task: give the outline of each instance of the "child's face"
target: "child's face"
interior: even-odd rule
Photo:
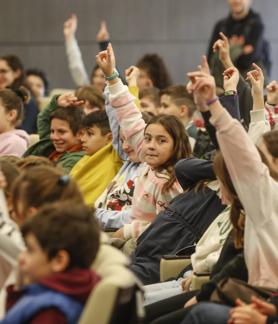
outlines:
[[[172,138],[162,125],[158,124],[151,124],[146,128],[145,133],[143,147],[143,151],[145,162],[147,162],[152,168],[156,168],[162,165],[169,160],[173,152],[174,142]]]
[[[87,155],[92,155],[109,143],[111,142],[111,133],[105,134],[107,135],[102,135],[101,130],[101,129],[96,126],[92,126],[92,127],[85,129],[81,136],[82,149],[84,150]]]
[[[19,77],[21,73],[19,70],[14,72],[5,60],[0,60],[0,89],[3,89],[8,87],[12,85],[15,80]]]
[[[122,148],[124,152],[128,155],[129,160],[133,161],[134,162],[139,162],[139,160],[135,151],[129,144],[122,130],[120,130],[120,139],[122,144]]]
[[[12,121],[16,115],[16,111],[15,110],[9,111],[11,112],[6,112],[1,100],[0,98],[0,133],[3,133],[8,131],[12,128]],[[14,114],[15,116],[13,116]]]
[[[51,131],[50,138],[54,146],[56,151],[61,153],[66,152],[70,149],[75,145],[79,144],[80,142],[77,136],[75,136],[70,128],[69,124],[67,121],[58,119],[57,118],[53,118],[51,122]]]
[[[101,91],[102,93],[105,86],[105,77],[101,69],[99,68],[97,69],[96,69],[93,76],[91,80],[91,84]]]
[[[182,111],[180,107],[175,104],[169,95],[164,94],[164,95],[161,96],[160,101],[160,105],[159,112],[160,114],[171,115],[175,116],[179,119],[181,120],[184,117]]]
[[[154,103],[151,101],[149,97],[144,97],[140,99],[140,110],[146,112],[153,114],[154,116],[158,114],[158,110]]]
[[[144,69],[140,69],[140,71],[139,76],[137,80],[137,84],[139,91],[140,91],[147,88],[153,87],[154,85],[148,74]]]
[[[53,261],[49,260],[47,255],[42,249],[38,241],[34,235],[31,233],[26,236],[25,241],[27,250],[21,253],[19,257],[19,267],[20,273],[27,276],[31,283],[37,282],[50,275],[54,273],[53,268]]]
[[[30,75],[26,77],[26,81],[31,90],[36,98],[40,98],[44,96],[45,94],[45,88],[43,80],[38,76],[36,75]]]

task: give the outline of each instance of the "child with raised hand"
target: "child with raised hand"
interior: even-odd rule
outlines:
[[[101,91],[103,91],[105,84],[105,79],[101,70],[96,66],[92,69],[91,77],[89,78],[83,61],[81,52],[75,35],[77,30],[78,24],[78,19],[76,14],[72,14],[65,22],[63,31],[64,33],[66,52],[68,58],[69,68],[73,79],[76,85],[79,86],[89,85],[90,83]],[[106,22],[102,21],[96,38],[101,50],[106,48],[110,37],[107,27]]]
[[[276,143],[278,139],[278,131],[276,130],[265,133],[259,143],[258,147],[260,154],[238,121],[234,120],[222,107],[216,95],[216,88],[214,78],[201,72],[193,72],[188,74],[190,78],[194,78],[195,81],[192,89],[209,109],[212,116],[211,121],[217,131],[217,139],[230,175],[237,193],[246,213],[245,229],[244,252],[249,275],[249,283],[253,285],[277,288],[278,276],[276,270],[278,266],[277,243],[277,237],[278,225],[277,221],[278,207],[277,193],[278,187],[278,169],[277,165],[278,152]],[[248,76],[253,86],[253,92],[258,85],[261,89],[263,85],[262,70],[254,64],[257,73],[249,72]],[[254,101],[254,105],[262,109],[264,105],[262,94]],[[265,164],[261,161],[264,160]]]
[[[84,100],[79,100],[71,93],[67,93],[62,95],[54,96],[49,104],[38,116],[38,132],[41,140],[29,148],[25,154],[25,156],[34,155],[47,157],[56,165],[60,166],[68,173],[84,154],[82,150],[80,139],[80,133],[82,125],[82,119],[84,115],[83,109],[79,108],[84,104]]]
[[[27,248],[19,257],[19,273],[17,283],[13,286],[8,286],[7,307],[8,311],[2,323],[77,323],[87,299],[94,288],[101,279],[90,267],[98,252],[100,233],[96,222],[89,208],[83,205],[72,202],[59,202],[39,209],[35,216],[22,225],[21,229]]]
[[[115,56],[110,43],[106,51],[100,52],[97,56],[97,62],[103,71],[109,83],[109,89],[111,105],[116,109],[117,115],[121,128],[140,160],[146,163],[138,178],[136,184],[132,204],[132,214],[134,219],[131,224],[126,225],[115,234],[115,236],[127,239],[132,237],[137,238],[148,224],[155,218],[157,214],[167,206],[172,199],[182,192],[182,190],[175,177],[173,167],[178,160],[191,156],[191,150],[188,138],[186,134],[183,126],[179,120],[172,116],[160,116],[152,118],[150,122],[146,125],[139,110],[134,103],[134,99],[128,91],[127,87],[122,84],[115,69]]]
[[[23,105],[28,97],[28,92],[22,87],[15,92],[8,89],[4,89],[0,90],[0,156],[7,155],[11,155],[21,157],[27,149],[29,142],[29,136],[24,130],[16,129],[16,128],[20,123],[23,117],[24,107]]]

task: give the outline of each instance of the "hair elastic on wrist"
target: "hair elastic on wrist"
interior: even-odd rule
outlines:
[[[104,78],[108,81],[111,81],[119,77],[119,74],[117,70],[115,69],[111,75],[107,77]]]
[[[217,96],[207,101],[206,104],[208,106],[212,105],[214,103],[219,100],[219,97]]]

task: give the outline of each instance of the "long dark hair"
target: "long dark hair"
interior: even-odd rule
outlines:
[[[214,171],[217,177],[222,183],[225,187],[229,194],[231,201],[231,207],[230,216],[231,222],[235,231],[235,248],[242,248],[243,246],[244,231],[245,215],[240,199],[239,199],[231,179],[224,160],[222,153],[218,152],[214,158],[213,165]]]
[[[13,85],[12,83],[9,87],[13,89],[16,89],[23,85],[23,84],[25,77],[24,67],[22,62],[19,57],[18,57],[14,55],[6,55],[1,57],[0,56],[0,60],[1,60],[5,61],[10,68],[10,69],[14,71],[14,72],[18,70],[20,71],[20,73],[19,77],[14,80]]]
[[[157,171],[161,171],[161,170],[165,169],[169,172],[170,177],[169,181],[164,185],[163,190],[165,191],[171,188],[176,179],[174,172],[174,166],[179,160],[190,157],[192,156],[192,152],[188,136],[187,135],[184,126],[177,117],[169,115],[160,115],[158,116],[154,116],[147,124],[145,128],[145,132],[149,125],[154,124],[158,124],[162,126],[172,138],[174,143],[173,151],[171,156],[164,164],[159,167]]]
[[[136,66],[140,69],[142,69],[146,71],[149,77],[152,81],[154,86],[155,87],[159,89],[163,89],[171,85],[172,81],[168,71],[165,64],[163,60],[159,55],[155,54],[146,54],[137,62]]]

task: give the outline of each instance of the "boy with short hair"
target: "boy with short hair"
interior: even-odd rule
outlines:
[[[192,120],[194,112],[196,111],[196,107],[192,96],[187,91],[185,85],[174,85],[176,86],[171,86],[164,89],[160,91],[160,105],[159,112],[160,114],[173,115],[180,119],[184,126],[185,126],[189,136],[196,139],[197,133],[197,129]]]
[[[119,170],[122,164],[122,161],[112,145],[112,134],[109,123],[108,117],[105,111],[96,111],[85,116],[83,120],[83,132],[81,139],[82,147],[86,154],[73,168],[70,173],[71,175],[76,181],[87,205],[93,205],[98,198],[110,183]]]
[[[193,153],[195,157],[207,159],[211,159],[215,150],[215,149],[206,130],[203,128],[196,127],[195,123],[193,121],[193,117],[196,110],[196,106],[193,99],[192,95],[188,93],[185,85],[174,85],[176,86],[171,86],[160,91],[160,107],[159,112],[160,114],[173,115],[179,118],[184,125],[188,134]]]
[[[49,105],[38,115],[38,132],[40,137],[40,141],[29,148],[24,155],[25,156],[34,155],[47,157],[56,164],[60,166],[68,173],[76,163],[84,154],[81,147],[80,136],[80,132],[82,125],[82,121],[84,114],[83,110],[79,106],[84,103],[82,100],[78,100],[73,94],[68,93],[60,96],[54,96]]]
[[[68,202],[51,204],[39,210],[35,216],[27,221],[22,227],[21,231],[28,249],[20,254],[19,263],[20,277],[16,286],[8,286],[7,304],[8,312],[1,323],[30,323],[34,324],[53,323],[77,323],[89,294],[101,278],[89,268],[96,257],[99,247],[100,230],[91,211],[87,206],[73,204]],[[28,282],[28,285],[21,285],[22,279]]]

